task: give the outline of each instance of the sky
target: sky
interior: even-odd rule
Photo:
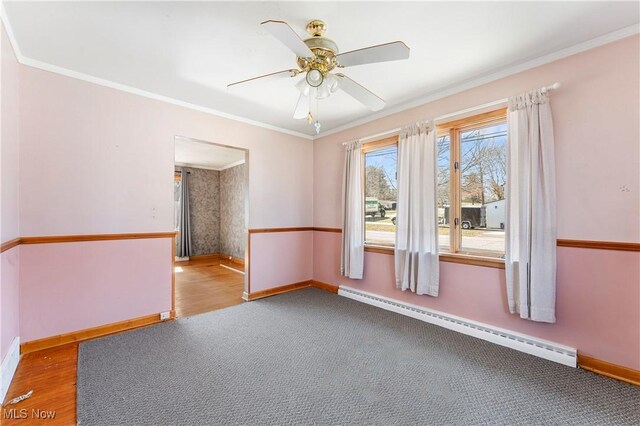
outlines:
[[[469,132],[462,134],[461,155],[462,162],[464,162],[467,154],[471,152],[474,144],[483,140],[490,142],[498,146],[504,146],[506,150],[507,136],[507,123],[490,126],[474,130],[479,130],[478,136],[474,136]],[[365,166],[380,166],[384,168],[389,179],[390,186],[397,188],[396,176],[397,154],[397,146],[390,147],[370,152],[365,155]],[[447,151],[441,154],[438,159],[438,168],[449,168],[449,142],[447,137],[445,142]],[[437,139],[441,143],[442,139]]]
[[[392,146],[390,147],[370,152],[365,155],[365,167],[370,166],[380,166],[384,168],[388,177],[390,177],[389,182],[393,188],[397,188],[396,174],[397,160],[397,146]]]

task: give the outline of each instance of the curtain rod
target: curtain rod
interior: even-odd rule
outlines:
[[[450,113],[437,117],[433,119],[434,122],[439,121],[482,109],[507,103],[509,98],[504,98],[498,100]],[[395,135],[403,128],[400,127],[392,129],[386,131],[360,138],[360,142]],[[542,87],[540,90],[548,92],[560,88],[561,85],[558,81],[550,85]],[[343,145],[345,145],[349,142],[344,142]]]

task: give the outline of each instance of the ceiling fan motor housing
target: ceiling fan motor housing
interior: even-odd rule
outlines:
[[[338,65],[335,57],[339,52],[337,44],[332,40],[323,36],[326,26],[324,22],[319,20],[313,20],[307,26],[307,30],[312,37],[303,41],[314,54],[316,58],[304,58],[298,57],[297,62],[300,68],[304,71],[308,71],[312,69],[316,69],[324,75],[332,70]]]

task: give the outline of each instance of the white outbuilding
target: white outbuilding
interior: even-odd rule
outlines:
[[[505,219],[505,211],[506,205],[504,199],[486,203],[484,206],[485,211],[486,229],[504,229]]]

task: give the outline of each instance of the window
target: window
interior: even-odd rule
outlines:
[[[391,246],[395,244],[395,215],[397,196],[396,186],[397,148],[397,137],[366,144],[363,148],[364,163],[365,221],[365,242],[369,244]]]
[[[439,249],[442,253],[450,251],[450,222],[449,218],[451,183],[450,184],[451,169],[451,158],[450,154],[451,146],[451,140],[449,135],[437,135],[437,198],[436,200],[438,212],[438,223]]]
[[[498,258],[504,257],[505,247],[504,225],[505,221],[506,148],[507,138],[506,109],[501,109],[437,126],[437,197],[439,248],[441,253],[462,254]],[[371,245],[394,246],[395,239],[397,136],[363,145],[363,155],[365,179],[365,243]]]
[[[503,257],[505,250],[505,237],[504,232],[505,214],[506,154],[507,136],[506,109],[496,111],[479,115],[438,126],[438,206],[443,212],[439,232],[441,236],[440,247],[442,251],[492,257]],[[448,242],[441,241],[443,236],[448,238]],[[448,159],[450,164],[447,171],[446,164]]]

